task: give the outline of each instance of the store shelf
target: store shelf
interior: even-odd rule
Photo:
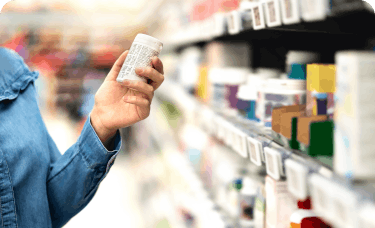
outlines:
[[[259,28],[254,31],[254,27],[250,28],[240,28],[233,32],[228,31],[228,19],[233,11],[230,13],[217,13],[205,20],[201,21],[193,22],[189,25],[182,28],[172,34],[168,34],[165,39],[164,51],[167,52],[176,50],[193,45],[200,45],[215,40],[228,40],[232,41],[237,40],[262,39],[279,37],[286,33],[290,39],[290,33],[305,33],[307,37],[314,33],[315,36],[336,35],[345,35],[349,37],[354,36],[367,36],[375,35],[374,29],[375,14],[368,9],[363,2],[358,0],[345,3],[337,3],[330,9],[326,9],[324,18],[313,21],[304,21],[301,15],[298,16],[298,22],[288,23],[287,24],[280,22],[281,25],[269,27],[266,22],[266,16],[263,17],[264,28]],[[357,22],[367,22],[365,27]]]
[[[176,83],[170,81],[166,81],[156,94],[159,99],[168,101],[180,109],[187,120],[196,124],[212,136],[220,140],[229,147],[233,149],[233,153],[237,153],[245,159],[259,166],[265,166],[268,174],[275,179],[286,179],[288,182],[288,189],[296,198],[303,198],[311,196],[316,213],[336,227],[357,227],[354,222],[362,222],[368,224],[375,224],[375,220],[367,217],[363,217],[360,210],[361,206],[365,204],[372,208],[375,208],[374,200],[375,194],[375,184],[371,182],[361,183],[355,183],[345,178],[334,173],[331,165],[296,151],[283,147],[272,139],[270,131],[261,127],[255,123],[232,116],[225,116],[203,104],[198,101],[191,95],[187,93]],[[346,222],[342,223],[344,217]]]

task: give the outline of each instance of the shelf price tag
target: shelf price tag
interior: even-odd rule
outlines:
[[[329,8],[329,4],[327,0],[301,0],[301,6],[302,16],[303,20],[308,21],[313,21],[324,20],[326,17],[327,12]]]
[[[333,211],[332,204],[332,197],[331,188],[333,188],[334,187],[331,181],[329,181],[325,178],[317,174],[313,174],[309,180],[310,186],[311,196],[313,208],[316,213],[321,217],[329,222],[333,221],[332,209]]]
[[[281,178],[280,170],[278,166],[278,162],[280,154],[274,150],[268,147],[264,148],[264,149],[266,161],[266,166],[267,174],[276,180],[280,180]]]
[[[248,155],[247,150],[247,136],[241,129],[237,128],[236,129],[237,136],[236,139],[236,146],[235,148],[239,155],[245,158],[247,158]]]
[[[357,213],[353,213],[359,209],[358,204],[359,200],[358,195],[346,187],[342,185],[336,183],[334,188],[331,189],[332,195],[332,204],[333,224],[338,227],[349,228],[354,228],[358,227],[357,220]]]
[[[258,30],[266,28],[265,27],[265,21],[264,16],[263,7],[261,2],[258,3],[253,5],[252,8],[253,26],[254,30]]]
[[[288,159],[285,161],[286,177],[287,177],[288,189],[294,196],[301,200],[305,200],[308,196],[307,177],[308,179],[309,170],[306,166],[292,159]]]
[[[282,17],[284,25],[285,24],[291,24],[298,23],[301,21],[300,18],[299,1],[297,0],[281,0]]]
[[[360,209],[361,207],[359,214],[359,223],[358,227],[369,228],[375,228],[375,216],[374,218],[375,212],[375,206],[374,204],[370,202],[367,202],[360,206]]]
[[[224,133],[224,137],[223,139],[226,145],[229,146],[231,145],[232,139],[232,133],[230,127],[230,123],[226,120],[224,118],[224,125],[223,123]]]
[[[242,29],[241,12],[240,12],[236,10],[232,10],[227,16],[228,26],[228,30],[229,34],[233,34],[231,35],[238,34]]]
[[[240,3],[240,7],[239,11],[241,15],[240,14],[241,22],[241,29],[244,30],[250,29],[253,28],[252,14],[251,11],[252,5],[255,3],[251,2],[243,1]]]
[[[249,150],[250,159],[254,164],[258,166],[262,166],[262,158],[261,151],[262,143],[257,140],[249,136],[248,138],[247,136],[247,142]]]
[[[247,138],[247,134],[241,131],[240,130],[241,144],[241,153],[240,153],[242,157],[247,158],[249,153],[248,150]]]
[[[270,145],[273,141],[269,139],[262,136],[259,136],[255,138],[261,143],[261,144],[260,148],[259,146],[260,152],[260,154],[263,162],[265,162],[265,154],[264,149],[265,147],[269,147]]]
[[[280,180],[284,175],[285,177],[284,164],[285,160],[290,157],[291,152],[288,151],[282,148],[265,147],[264,149],[266,161],[266,165],[267,173],[276,180]]]
[[[280,0],[268,0],[266,1],[265,2],[265,10],[267,25],[269,27],[274,27],[279,26],[282,24],[281,19],[280,4]]]
[[[218,12],[213,15],[214,25],[214,31],[213,36],[221,36],[225,34],[226,30],[227,22],[227,18],[226,13],[225,13]]]
[[[235,135],[236,140],[235,141],[234,148],[238,154],[242,156],[241,151],[242,153],[241,148],[242,147],[241,140],[241,133],[240,128],[239,130],[236,126],[234,129]]]
[[[217,136],[219,140],[224,140],[225,136],[225,120],[220,116],[218,116],[216,122],[217,120]]]

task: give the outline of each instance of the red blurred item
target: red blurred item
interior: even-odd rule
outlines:
[[[301,209],[311,209],[311,201],[308,197],[306,200],[302,201],[300,201],[302,200],[298,201],[298,208]]]
[[[192,10],[190,17],[191,21],[199,21],[204,20],[208,18],[214,14],[216,12],[230,12],[230,11],[238,9],[240,1],[238,0],[199,0],[193,5]]]
[[[0,46],[11,49],[15,51],[21,56],[25,59],[26,58],[28,58],[28,51],[26,50],[27,42],[27,34],[26,32],[23,32],[16,34],[14,37],[5,43]]]
[[[31,57],[31,61],[33,64],[35,66],[41,70],[48,72],[56,72],[60,70],[65,64],[69,57],[70,56],[66,53],[61,51],[55,51],[51,52],[46,52],[48,53],[41,52]]]
[[[105,45],[107,46],[104,46],[98,51],[94,53],[93,53],[91,61],[95,68],[111,68],[116,61],[119,56],[121,55],[123,50],[120,49],[120,48],[113,46]]]
[[[309,218],[304,218],[301,223],[301,228],[331,228],[330,226],[325,223],[320,219],[317,217],[311,217]]]

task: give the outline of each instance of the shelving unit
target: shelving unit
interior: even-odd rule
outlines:
[[[199,101],[185,90],[182,86],[170,80],[165,82],[155,95],[159,100],[169,102],[177,108],[188,121],[193,123],[209,135],[225,145],[232,150],[233,156],[240,156],[243,160],[265,168],[269,176],[276,180],[287,180],[289,191],[297,198],[304,198],[311,196],[315,213],[335,227],[375,227],[375,220],[363,211],[375,211],[375,181],[360,182],[352,181],[336,174],[333,169],[333,160],[314,158],[295,150],[284,147],[273,137],[270,131],[262,127],[257,123],[234,116],[228,116]],[[311,22],[301,20],[297,23],[288,25],[284,24],[274,27],[267,27],[259,30],[249,29],[242,30],[235,34],[229,34],[226,28],[228,14],[219,13],[205,20],[184,27],[172,35],[165,36],[165,54],[178,53],[190,46],[204,47],[205,45],[215,41],[234,42],[244,41],[250,44],[252,49],[252,68],[265,67],[271,67],[285,70],[285,55],[288,50],[313,50],[322,53],[322,63],[334,63],[334,53],[339,50],[373,50],[375,46],[373,39],[375,35],[375,15],[368,9],[362,1],[334,2],[323,20]],[[279,58],[279,62],[269,66],[266,60],[269,56]],[[218,28],[225,28],[218,34]]]

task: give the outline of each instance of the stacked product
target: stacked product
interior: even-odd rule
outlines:
[[[208,98],[209,102],[213,108],[219,110],[225,114],[235,115],[237,108],[238,99],[236,95],[240,86],[246,82],[250,66],[250,48],[247,44],[241,43],[223,43],[215,42],[209,44],[206,48],[205,57],[205,61],[208,73],[208,81],[206,84],[206,90],[210,97]]]
[[[288,75],[288,78],[293,79],[301,79],[306,80],[306,70],[307,64],[315,63],[319,62],[320,56],[319,54],[314,52],[298,51],[289,51],[287,54],[286,59],[286,63],[287,67],[286,71]]]
[[[237,107],[241,116],[247,119],[254,121],[259,122],[259,119],[256,115],[258,95],[261,87],[265,84],[266,80],[270,78],[277,78],[279,75],[279,71],[272,69],[263,68],[259,68],[253,73],[248,73],[246,84],[240,86],[237,95],[238,100]]]
[[[307,199],[298,201],[298,210],[293,213],[290,218],[290,228],[329,228],[329,226],[322,221],[313,211],[311,207],[311,203],[309,198]]]
[[[375,111],[374,106],[374,95],[372,94],[375,90],[374,76],[375,68],[375,56],[374,52],[361,52],[347,51],[337,53],[335,59],[337,66],[337,77],[336,84],[337,88],[335,108],[335,136],[334,134],[335,142],[334,169],[338,174],[351,178],[363,180],[374,179],[375,175],[374,156],[374,139],[373,141]]]

